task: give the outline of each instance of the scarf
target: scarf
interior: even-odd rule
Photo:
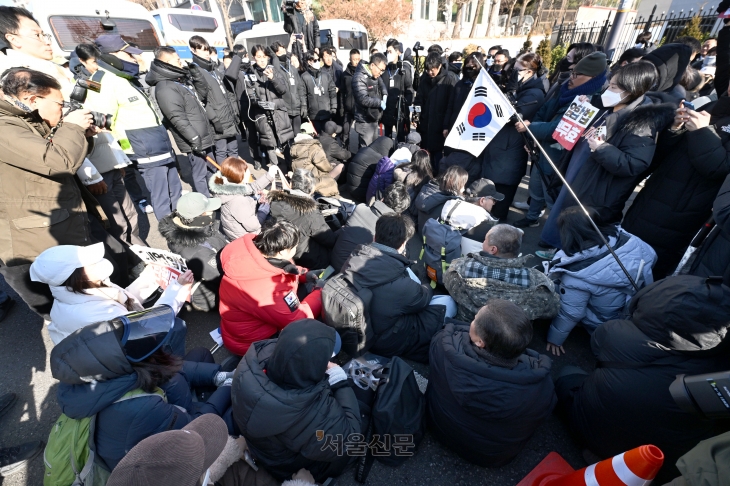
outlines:
[[[206,60],[194,54],[192,55],[193,59],[193,62],[209,72],[213,70],[214,67],[212,63],[208,60]]]
[[[562,106],[573,100],[576,96],[583,95],[589,96],[601,89],[606,82],[606,73],[604,72],[581,85],[572,89],[568,89],[569,81],[561,85],[559,97],[559,106]]]

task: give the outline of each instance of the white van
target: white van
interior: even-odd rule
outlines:
[[[142,5],[122,0],[32,0],[27,6],[39,23],[42,30],[52,36],[52,46],[55,56],[68,57],[77,45],[83,43],[92,43],[98,37],[104,34],[119,34],[126,41],[135,45],[146,53],[142,55],[149,63],[153,59],[152,51],[157,47],[164,44],[162,36],[151,15]]]
[[[174,8],[157,9],[150,12],[163,35],[166,45],[175,48],[180,58],[191,61],[192,57],[188,42],[192,36],[198,35],[206,39],[211,46],[216,47],[219,59],[223,57],[223,48],[227,47],[225,28],[222,21],[218,16],[211,12],[204,11],[197,5],[193,5],[192,9]]]
[[[347,54],[353,48],[358,49],[366,53],[369,46],[367,31],[363,25],[353,21],[341,19],[318,20],[320,31],[320,42],[322,47],[333,46],[337,48],[338,52],[343,51],[345,55],[343,59],[347,59]],[[233,44],[243,44],[249,52],[251,47],[257,44],[269,46],[277,40],[286,47],[289,42],[290,35],[285,32],[283,22],[274,23],[264,22],[252,26],[253,28],[236,36]]]

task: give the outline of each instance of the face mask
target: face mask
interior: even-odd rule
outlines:
[[[494,60],[491,58],[487,58],[486,63],[486,64],[488,67],[493,65],[494,64]]]
[[[245,64],[250,64],[250,59],[248,57],[244,57],[242,60],[242,63]]]
[[[477,77],[480,68],[476,68],[472,66],[465,66],[463,69],[464,78],[465,77],[469,79],[473,79]]]
[[[94,282],[103,281],[107,280],[112,274],[114,270],[112,263],[108,260],[104,258],[99,262],[93,265],[88,266],[84,267],[84,272],[88,281]]]
[[[321,67],[321,63],[322,62],[318,61],[316,62],[315,62],[310,65],[312,69],[316,70],[317,72]]]
[[[396,63],[398,59],[398,56],[394,53],[388,53],[387,56],[387,62],[390,64]]]
[[[617,93],[608,89],[601,95],[602,103],[604,107],[613,107],[617,105],[621,102],[623,98],[621,95],[623,91],[621,93]]]
[[[462,62],[454,62],[456,63],[452,63],[454,67],[458,68],[456,69],[461,69],[463,64]]]
[[[523,82],[530,77],[529,71],[528,70],[525,70],[521,71],[517,71],[517,79],[521,82]]]
[[[280,61],[280,62],[285,63],[287,62],[288,58],[286,54],[282,54],[284,55],[277,56]]]
[[[120,60],[123,66],[123,67],[122,71],[134,77],[138,76],[139,72],[139,65],[136,63],[129,62],[122,60]]]

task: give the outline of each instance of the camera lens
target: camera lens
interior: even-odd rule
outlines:
[[[111,130],[112,120],[112,114],[104,114],[99,112],[91,111],[93,125],[94,125],[102,129]]]

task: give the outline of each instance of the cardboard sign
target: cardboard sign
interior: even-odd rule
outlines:
[[[580,102],[577,95],[561,119],[552,136],[559,144],[567,150],[571,150],[576,144],[579,138],[598,112],[598,109],[587,102]]]
[[[166,289],[169,283],[177,278],[188,269],[184,258],[171,252],[137,245],[131,245],[131,249],[148,265],[146,271],[152,272],[154,280],[161,288]]]

